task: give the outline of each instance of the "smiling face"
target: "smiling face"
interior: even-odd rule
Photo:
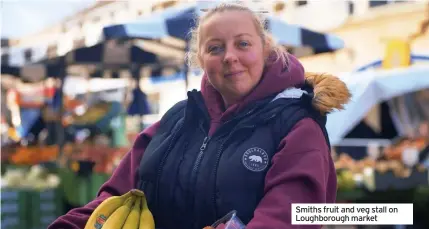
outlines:
[[[200,33],[199,52],[198,56],[201,66],[207,75],[210,82],[217,91],[222,95],[226,106],[233,104],[250,93],[253,88],[258,84],[262,76],[265,59],[267,52],[259,32],[258,32],[251,14],[243,11],[227,11],[215,13],[201,24]]]

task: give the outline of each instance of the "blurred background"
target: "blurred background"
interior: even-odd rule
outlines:
[[[189,48],[187,35],[197,16],[221,1],[184,1],[162,0],[128,1],[73,1],[1,1],[1,229],[45,228],[57,217],[76,207],[84,205],[96,196],[97,192],[130,148],[138,133],[147,126],[156,121],[175,103],[186,98],[186,90],[199,89],[202,70],[187,68],[184,61],[185,53]],[[267,26],[277,41],[303,62],[306,71],[335,74],[345,81],[354,96],[344,111],[329,114],[327,125],[338,175],[338,203],[414,203],[414,225],[325,227],[333,228],[429,228],[429,1],[379,1],[357,0],[301,1],[281,0],[253,1],[245,1],[253,10],[263,12],[268,18]]]

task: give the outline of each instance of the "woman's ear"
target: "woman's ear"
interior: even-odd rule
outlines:
[[[264,46],[263,47],[263,51],[264,59],[267,61],[271,53],[272,49],[272,44],[273,46],[272,40],[270,36],[267,36],[265,40]]]

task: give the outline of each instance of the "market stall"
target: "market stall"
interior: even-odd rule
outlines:
[[[66,205],[73,207],[84,205],[95,196],[101,184],[106,181],[127,150],[129,140],[126,135],[125,121],[127,110],[135,114],[149,113],[148,107],[142,107],[141,101],[134,101],[141,98],[139,86],[130,90],[130,78],[118,78],[120,71],[129,71],[137,79],[140,75],[140,66],[154,64],[157,60],[155,55],[128,44],[118,44],[112,40],[105,43],[74,50],[63,56],[52,59],[46,58],[34,63],[22,66],[2,65],[2,74],[15,76],[19,83],[9,94],[11,102],[9,108],[15,111],[13,116],[17,121],[8,137],[15,137],[15,144],[6,150],[11,153],[6,157],[2,157],[2,180],[15,182],[4,182],[1,190],[7,190],[20,196],[21,189],[25,188],[24,192],[32,196],[42,191],[58,190],[61,200],[65,200]],[[34,166],[40,166],[44,174],[49,172],[59,177],[60,183],[55,187],[36,182],[37,187],[21,186],[26,183],[35,184],[19,178],[26,177]],[[25,204],[17,206],[22,201],[18,198],[15,203],[15,214],[28,216],[31,212],[23,214]],[[124,101],[131,90],[133,93],[132,106]],[[22,220],[18,219],[13,222],[9,222],[9,226],[17,225]],[[46,141],[46,129],[50,134],[52,141]],[[83,73],[91,77],[78,77],[74,75]],[[46,81],[54,82],[47,90]],[[108,73],[111,78],[100,78]],[[2,215],[10,214],[2,210]],[[35,190],[38,192],[29,192],[25,190]],[[62,148],[57,144],[62,142]],[[63,209],[58,214],[64,214]]]
[[[394,40],[388,47],[385,59],[377,61],[360,68],[355,72],[340,75],[341,79],[346,83],[352,94],[351,102],[346,105],[344,110],[334,112],[328,116],[327,126],[332,146],[332,151],[338,176],[338,192],[337,201],[342,202],[365,203],[414,203],[416,225],[426,225],[422,228],[428,228],[427,215],[429,211],[429,130],[429,68],[425,63],[429,60],[429,56],[417,55],[411,55],[407,44]]]

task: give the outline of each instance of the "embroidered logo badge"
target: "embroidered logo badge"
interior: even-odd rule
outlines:
[[[242,158],[242,162],[245,167],[250,170],[254,172],[260,172],[266,169],[268,165],[268,155],[265,150],[262,149],[257,147],[253,147],[245,151]]]

